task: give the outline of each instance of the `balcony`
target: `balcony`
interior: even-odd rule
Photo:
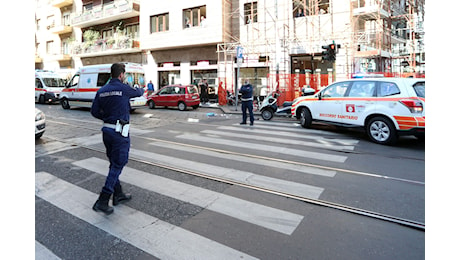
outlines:
[[[353,16],[358,16],[363,19],[368,20],[373,20],[386,18],[390,17],[389,9],[390,9],[388,0],[356,0],[352,2],[353,4]]]
[[[50,27],[50,32],[57,34],[62,34],[71,33],[72,31],[72,27],[68,25],[57,25],[59,26]]]
[[[71,5],[73,4],[73,0],[52,0],[51,5],[54,7],[60,8]]]
[[[75,43],[71,51],[73,55],[80,57],[89,57],[111,55],[116,54],[131,53],[140,52],[139,40],[132,38],[128,36],[118,36],[120,37],[112,38],[105,40],[101,39],[96,41],[93,43],[89,42]]]
[[[137,0],[117,0],[110,4],[94,6],[91,10],[85,11],[83,13],[74,15],[71,20],[72,25],[76,27],[87,27],[110,22],[113,21],[139,16],[140,12],[139,3]]]

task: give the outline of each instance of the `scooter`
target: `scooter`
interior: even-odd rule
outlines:
[[[259,109],[261,113],[262,118],[265,120],[269,120],[273,118],[273,116],[290,116],[291,114],[291,106],[293,102],[284,102],[282,107],[278,107],[277,104],[277,99],[280,95],[277,93],[273,93],[268,96],[263,100],[261,105]]]
[[[261,115],[264,120],[271,120],[275,115],[278,116],[285,116],[290,117],[291,115],[291,108],[293,101],[285,101],[282,106],[283,107],[278,107],[277,104],[277,99],[279,96],[279,94],[275,92],[266,97],[263,101],[259,109],[261,111]],[[307,88],[302,90],[302,96],[314,95],[314,90],[310,88]]]

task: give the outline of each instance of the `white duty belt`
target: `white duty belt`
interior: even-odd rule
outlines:
[[[103,126],[104,127],[110,128],[115,130],[117,132],[121,133],[122,136],[127,137],[128,137],[129,133],[130,124],[126,124],[122,125],[119,121],[120,120],[117,120],[117,124],[104,123]]]

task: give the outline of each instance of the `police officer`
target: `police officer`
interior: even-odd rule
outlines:
[[[98,90],[92,105],[91,114],[96,118],[103,120],[104,123],[102,128],[103,140],[106,150],[106,154],[110,162],[109,171],[103,188],[98,199],[93,206],[93,210],[97,211],[101,211],[107,214],[113,213],[113,208],[108,205],[111,196],[113,193],[113,204],[114,206],[123,201],[130,200],[132,195],[123,193],[119,179],[121,173],[123,168],[127,163],[130,144],[130,139],[128,133],[129,129],[130,109],[130,98],[142,96],[145,91],[141,88],[135,88],[123,83],[125,76],[125,65],[121,63],[116,63],[111,66],[111,79],[108,84]]]
[[[250,118],[250,123],[251,127],[254,123],[253,106],[253,86],[250,84],[248,79],[245,79],[244,85],[241,88],[239,92],[242,94],[241,100],[242,102],[242,121],[240,125],[246,124],[247,120],[247,111],[245,110],[248,110]]]

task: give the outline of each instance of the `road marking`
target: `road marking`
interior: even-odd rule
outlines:
[[[281,131],[281,128],[274,128],[275,129],[267,130],[257,129],[257,134],[265,134],[282,136],[289,137],[293,137],[297,140],[302,139],[311,139],[319,141],[325,141],[338,143],[342,145],[355,145],[359,143],[359,140],[346,139],[342,139],[326,137],[318,135],[308,134],[310,135],[303,135],[301,134],[293,136],[292,132],[286,131]],[[230,126],[220,126],[216,128],[222,130],[228,130],[242,132],[248,132],[247,128],[238,127]],[[284,130],[287,128],[282,128]]]
[[[192,171],[203,173],[207,175],[226,179],[249,185],[253,185],[264,188],[276,191],[314,199],[318,199],[324,189],[319,187],[268,177],[249,172],[234,169],[226,168],[208,164],[183,159],[135,149],[130,149],[130,155],[148,161],[158,162],[158,163]]]
[[[183,134],[176,136],[177,138],[209,143],[216,144],[231,146],[246,149],[258,150],[263,151],[274,151],[278,153],[285,154],[292,156],[303,157],[320,160],[327,161],[343,163],[349,157],[335,155],[324,153],[313,152],[296,149],[287,148],[275,146],[244,142],[240,142],[235,140],[229,140],[221,138],[204,137],[204,136],[193,134]]]
[[[270,229],[284,234],[291,235],[303,219],[303,216],[240,199],[230,196],[198,187],[151,174],[128,167],[124,167],[122,176],[120,174],[120,180],[139,187],[173,198],[199,206],[215,212],[233,217],[240,220]],[[73,162],[72,164],[99,174],[106,176],[109,163],[104,160],[92,157],[81,161]]]
[[[301,127],[300,124],[293,124],[279,123],[271,122],[257,121],[254,126],[242,126],[238,124],[233,124],[234,126],[241,127],[244,129],[252,128],[253,129],[271,129],[276,131],[282,129],[285,131],[294,132],[302,134],[314,134],[329,135],[333,135],[337,136],[342,134],[335,133],[331,131],[322,130],[316,129],[306,129]],[[276,125],[281,125],[284,127],[279,127]]]
[[[199,132],[206,134],[211,134],[221,136],[232,137],[240,139],[248,139],[262,141],[269,143],[279,143],[284,144],[305,146],[319,148],[324,148],[340,150],[354,150],[354,146],[348,145],[337,145],[331,144],[331,140],[322,139],[318,139],[317,142],[312,142],[304,141],[296,139],[287,139],[276,137],[263,136],[252,134],[246,130],[239,128],[245,132],[245,134],[229,132],[210,130],[204,130]],[[258,129],[256,134],[262,134],[261,133]],[[264,132],[270,132],[269,130]],[[292,134],[289,135],[292,137]]]
[[[35,241],[35,260],[59,260],[61,259],[57,256],[50,250],[37,241]]]
[[[91,208],[98,195],[60,179],[46,172],[36,172],[35,176],[36,190],[36,196],[87,222],[92,225],[152,255],[161,259],[257,259],[251,256],[184,229],[165,222],[139,211],[135,210],[124,205],[118,205],[113,214],[107,216],[103,214],[95,212]]]
[[[280,162],[238,155],[221,153],[199,148],[195,147],[191,147],[183,145],[179,145],[170,143],[157,142],[153,142],[148,144],[159,147],[172,149],[196,154],[200,154],[205,156],[209,156],[217,158],[232,160],[241,162],[254,164],[282,169],[287,169],[290,171],[294,171],[306,174],[312,174],[327,177],[333,177],[336,175],[336,171],[326,170],[320,169],[313,167],[306,166],[289,163]]]

